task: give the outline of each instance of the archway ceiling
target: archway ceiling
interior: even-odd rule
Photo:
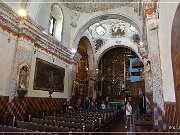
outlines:
[[[98,52],[99,49],[105,45],[109,44],[117,44],[121,43],[126,42],[136,45],[133,41],[132,37],[135,33],[136,34],[140,35],[139,34],[136,28],[129,23],[125,21],[117,19],[106,19],[108,20],[103,20],[96,23],[92,25],[87,29],[83,35],[85,35],[90,40],[92,47],[93,48],[95,53]],[[105,33],[103,35],[99,35],[97,32],[97,28],[100,27],[104,30]]]
[[[96,39],[99,38],[107,38],[105,39],[118,38],[126,37],[130,38],[135,34],[139,34],[137,29],[132,25],[130,23],[120,19],[108,19],[100,21],[96,23],[95,23],[89,27],[86,31],[88,31],[91,35],[92,37]],[[98,35],[97,31],[96,30],[97,26],[98,28],[99,26],[103,29],[105,33],[102,35]],[[124,33],[121,32],[123,31]]]
[[[130,6],[134,3],[131,2],[140,2],[140,0],[85,0],[87,1],[81,0],[58,0],[65,3],[63,3],[63,4],[70,9],[75,10],[81,12],[89,13],[93,12],[102,11],[110,9],[118,8],[126,6]]]

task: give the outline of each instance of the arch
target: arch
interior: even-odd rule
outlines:
[[[171,38],[171,53],[172,63],[174,79],[174,83],[176,99],[176,104],[178,116],[180,116],[180,22],[179,24],[180,20],[180,4],[179,4],[176,11],[172,25]]]
[[[140,57],[139,53],[136,52],[133,48],[123,45],[114,45],[109,47],[101,53],[97,60],[97,64],[98,64],[103,55],[110,50],[115,48],[122,47],[127,48],[136,53],[139,58],[141,59],[141,55]]]
[[[85,23],[78,31],[76,34],[72,44],[72,48],[77,48],[78,43],[80,39],[85,31],[87,29],[93,24],[98,22],[99,21],[109,19],[118,19],[123,20],[129,23],[135,27],[141,36],[142,34],[142,33],[140,25],[137,23],[136,22],[134,19],[126,15],[122,14],[103,14],[96,16],[93,18],[92,18]]]
[[[132,65],[134,64],[131,64],[137,60],[133,59],[138,57],[134,50],[132,48],[124,46],[125,45],[114,45],[114,46],[107,49],[102,53],[101,54],[98,60],[98,69],[100,69],[101,77],[102,77],[100,82],[99,83],[99,90],[101,90],[102,96],[105,97],[108,95],[108,98],[109,96],[111,100],[114,99],[114,95],[119,95],[119,97],[115,97],[120,99],[120,95],[122,96],[121,92],[126,86],[127,90],[130,90],[130,86],[134,86],[134,82],[133,84],[128,83],[130,82],[142,81],[140,76],[140,67],[137,71],[137,69],[133,69]],[[136,56],[131,59],[133,57],[125,57],[131,54],[131,56]],[[134,74],[133,76],[133,71],[138,72],[139,72],[138,74]],[[130,81],[127,81],[126,78],[130,78]],[[141,82],[141,87],[145,85]],[[126,53],[126,52],[130,52],[131,53]],[[132,78],[135,77],[136,79]],[[127,62],[128,60],[128,64]],[[128,71],[128,75],[127,73]]]
[[[98,54],[96,54],[96,62],[95,60],[96,64],[95,62],[95,67],[97,67],[100,60],[103,55],[108,51],[114,48],[120,47],[124,47],[129,49],[136,53],[137,55],[141,60],[142,62],[142,58],[138,52],[138,47],[134,45],[134,48],[130,46],[123,44],[113,44],[115,45],[108,46],[104,49]]]
[[[79,62],[77,63],[76,78],[74,82],[75,83],[74,86],[72,93],[76,95],[74,96],[88,96],[89,94],[92,96],[92,92],[91,95],[89,92],[89,86],[91,85],[87,85],[88,71],[94,68],[94,59],[93,52],[91,44],[89,40],[86,36],[82,36],[80,40],[78,45],[77,52],[82,56]]]
[[[88,56],[92,56],[93,57],[88,57],[89,67],[91,69],[95,68],[93,67],[94,65],[94,55],[93,51],[92,46],[89,40],[86,36],[84,36],[80,38],[83,39],[85,42],[86,40],[87,46],[87,52]]]

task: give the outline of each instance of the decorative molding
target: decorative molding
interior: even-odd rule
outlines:
[[[162,83],[161,68],[161,62],[158,54],[152,54],[151,63],[152,61],[151,67],[152,71],[153,85],[152,83],[153,91],[153,97],[156,104],[157,102],[157,106],[163,111],[164,111],[164,105],[163,94]]]
[[[149,30],[154,30],[158,28],[157,15],[154,13],[150,14],[152,15],[147,15],[147,20],[148,24],[146,25],[150,25],[148,26]]]
[[[123,25],[117,25],[119,26],[114,25],[112,26],[111,27],[110,32],[111,38],[116,38],[125,37],[126,35],[126,29],[125,31],[126,27]]]
[[[81,61],[79,60],[83,57],[78,53],[76,52],[73,57],[74,61]]]
[[[81,14],[77,12],[73,12],[71,16],[71,21],[70,25],[74,28],[77,27],[79,21],[80,15]]]
[[[13,10],[1,1],[0,2],[0,8],[2,9],[0,12],[0,27],[4,30],[2,31],[7,31],[7,32],[26,40],[31,41],[31,43],[34,43],[34,46],[39,48],[53,55],[69,64],[74,64],[76,63],[78,59],[73,59],[72,57],[73,53],[69,49],[65,47],[56,39],[50,35],[44,34],[43,32],[44,28],[43,28],[38,24],[35,22],[28,16],[26,18],[22,18],[17,15]]]
[[[162,70],[161,72],[161,62],[159,48],[158,35],[158,31],[157,29],[151,30],[150,31],[148,27],[149,22],[147,22],[147,34],[148,38],[149,54],[149,59],[151,63],[150,65],[151,70],[152,82],[153,98],[153,101],[157,104],[158,108],[160,108],[163,112],[165,111],[164,106],[163,89]]]
[[[116,44],[121,44],[123,42],[120,40],[116,40]]]
[[[73,1],[75,0],[61,0],[66,7],[72,10],[74,10],[80,12],[90,13],[95,12],[102,11],[110,9],[118,8],[121,7],[130,6],[131,2],[135,1],[133,0],[125,0],[121,1],[113,0],[100,0],[102,1],[96,0],[90,0],[87,2],[83,0],[76,0],[76,2]]]

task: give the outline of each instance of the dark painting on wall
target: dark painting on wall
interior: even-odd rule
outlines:
[[[63,92],[64,90],[64,83],[65,69],[53,64],[39,58],[37,58],[36,61],[35,73],[34,78],[34,84],[33,86],[34,90],[43,90],[47,91],[52,90],[55,92]]]

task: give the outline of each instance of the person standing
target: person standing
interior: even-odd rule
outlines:
[[[132,119],[131,115],[132,117],[132,107],[129,101],[127,101],[126,108],[126,123],[125,128],[127,128],[128,121],[130,121],[130,126],[132,126],[131,117]]]
[[[100,108],[103,113],[106,109],[106,106],[104,102],[103,100]]]
[[[77,100],[76,104],[77,106],[77,110],[80,111],[81,109],[82,101],[80,96]]]
[[[88,97],[87,96],[84,102],[84,106],[87,111],[90,107],[90,101]]]

